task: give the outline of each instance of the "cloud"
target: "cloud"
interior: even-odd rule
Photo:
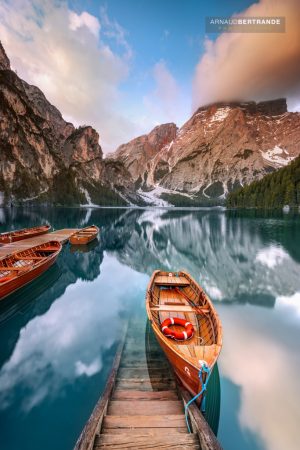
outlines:
[[[193,108],[195,109],[201,105],[217,101],[248,100],[257,100],[287,97],[290,108],[294,109],[300,99],[300,29],[299,25],[300,15],[299,0],[287,0],[283,2],[279,0],[260,0],[260,2],[251,6],[245,11],[236,16],[284,16],[286,21],[286,33],[224,33],[218,37],[216,41],[206,40],[206,50],[197,65],[193,89]]]
[[[154,82],[154,89],[147,94],[144,98],[144,103],[151,116],[156,117],[156,124],[172,121],[179,125],[187,116],[187,112],[188,106],[182,94],[179,86],[175,78],[167,66],[165,61],[161,60],[154,65],[152,71],[152,75]]]
[[[221,377],[226,377],[240,389],[240,406],[233,414],[229,404],[225,405],[226,415],[230,411],[231,418],[237,413],[240,428],[251,431],[261,443],[260,447],[269,450],[279,450],[284,449],[295,450],[299,448],[299,426],[300,414],[296,392],[299,392],[300,385],[299,376],[299,361],[297,354],[298,323],[290,320],[280,311],[254,307],[242,307],[238,306],[234,308],[220,305],[218,309],[226,335],[218,364],[220,369]]]
[[[86,26],[91,32],[93,34],[97,37],[99,36],[100,26],[99,20],[95,17],[86,12],[84,12],[79,15],[72,11],[70,11],[69,14],[69,26],[71,30],[76,31],[78,28]]]
[[[112,150],[119,144],[134,136],[138,128],[137,124],[127,119],[126,112],[121,106],[122,100],[120,84],[129,77],[131,50],[126,40],[126,33],[118,23],[103,15],[99,19],[85,11],[77,13],[69,9],[66,3],[59,3],[52,0],[11,0],[0,3],[0,31],[1,39],[11,61],[13,68],[17,70],[19,76],[42,90],[51,103],[58,107],[64,117],[76,124],[90,124],[96,128],[100,135],[100,141],[104,151]]]
[[[143,298],[141,287],[146,285],[148,277],[140,274],[127,267],[123,266],[109,255],[105,255],[101,268],[101,275],[91,283],[79,280],[68,286],[63,296],[54,298],[50,308],[44,314],[36,316],[21,329],[19,338],[10,357],[0,369],[0,411],[12,406],[15,399],[14,393],[16,389],[24,389],[25,394],[20,403],[20,410],[25,412],[42,402],[46,398],[55,398],[67,383],[74,383],[76,379],[83,376],[90,377],[102,371],[108,362],[107,357],[119,340],[123,323],[121,318],[130,306],[128,302],[136,301],[137,296]],[[114,281],[114,273],[118,273],[118,279],[125,289],[121,292],[118,286]],[[48,294],[44,293],[39,300],[43,301]],[[130,285],[125,283],[129,278],[133,281]],[[66,275],[69,279],[70,273]]]

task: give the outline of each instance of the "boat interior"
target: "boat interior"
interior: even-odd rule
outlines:
[[[27,271],[56,252],[61,248],[61,244],[55,241],[51,241],[46,243],[20,252],[14,253],[4,258],[0,259],[0,278],[9,276],[7,275],[15,276],[19,275],[23,271]]]
[[[221,343],[220,322],[206,294],[194,280],[185,272],[171,273],[158,271],[154,274],[148,295],[149,301],[149,306],[154,323],[157,325],[158,331],[169,346],[177,349],[187,360],[199,368],[199,360],[206,360],[208,364],[213,364],[215,357],[219,352],[219,347]],[[172,317],[177,317],[191,322],[194,328],[194,334],[190,339],[183,341],[178,341],[164,336],[161,330],[161,325],[164,320]],[[180,331],[184,330],[181,326],[173,325],[173,329]]]
[[[98,228],[95,226],[89,226],[91,227],[84,228],[75,233],[76,236],[81,236],[85,237],[91,235],[95,235],[93,234],[98,233]]]

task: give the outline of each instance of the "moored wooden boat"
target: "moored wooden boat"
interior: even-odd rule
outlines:
[[[1,300],[30,282],[46,271],[56,260],[57,257],[61,250],[62,246],[58,241],[50,241],[40,245],[18,252],[13,253],[1,259],[0,260],[0,298]]]
[[[199,377],[199,371],[204,361],[211,371],[218,358],[222,345],[222,329],[220,321],[212,303],[204,291],[188,273],[182,271],[169,273],[157,270],[153,273],[148,286],[146,298],[146,307],[148,316],[155,334],[182,385],[194,396],[202,390],[202,384]],[[186,321],[186,327],[171,324],[168,328],[161,325],[169,318],[180,319]],[[180,336],[180,341],[163,334],[171,330]],[[207,374],[203,372],[203,382],[205,382]],[[193,328],[192,337],[187,331]],[[200,396],[198,402],[202,401]]]
[[[25,239],[30,238],[47,233],[50,230],[51,226],[49,225],[43,225],[35,227],[22,229],[18,230],[14,230],[9,232],[1,233],[0,236],[0,244],[4,244],[13,242]]]
[[[98,237],[99,229],[97,226],[93,225],[88,227],[79,230],[70,237],[69,242],[72,244],[79,245],[83,245],[87,244]]]

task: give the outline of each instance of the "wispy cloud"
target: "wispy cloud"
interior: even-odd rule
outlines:
[[[152,71],[152,75],[154,82],[154,89],[144,97],[144,103],[149,112],[152,117],[156,117],[158,123],[168,122],[172,121],[179,125],[187,116],[187,112],[189,105],[185,101],[178,83],[168,67],[165,61],[161,60],[154,65]]]
[[[261,0],[239,15],[246,17],[284,16],[286,20],[286,33],[225,33],[219,36],[216,41],[206,40],[206,52],[201,58],[196,70],[194,84],[193,105],[194,109],[201,105],[215,101],[242,100],[255,99],[253,100],[270,99],[283,96],[288,98],[289,107],[293,108],[299,103],[300,95],[300,15],[299,0]]]

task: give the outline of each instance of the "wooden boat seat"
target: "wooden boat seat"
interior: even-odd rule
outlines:
[[[189,282],[185,277],[181,277],[171,276],[173,277],[167,276],[157,276],[155,279],[155,283],[156,285],[167,286],[189,286],[190,283]]]
[[[152,306],[151,309],[152,311],[165,312],[185,312],[187,313],[192,312],[196,314],[199,313],[192,307],[187,305],[183,305],[177,304],[179,305],[166,305]],[[209,309],[205,309],[200,307],[199,308],[203,314],[209,313]]]

